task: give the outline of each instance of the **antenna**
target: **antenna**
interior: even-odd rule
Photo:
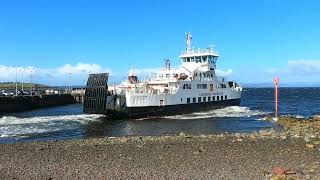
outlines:
[[[192,36],[190,32],[189,31],[186,35],[186,49],[188,52],[191,48],[192,40]]]

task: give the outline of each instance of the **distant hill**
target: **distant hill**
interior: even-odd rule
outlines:
[[[280,87],[320,87],[320,83],[308,83],[304,82],[288,83],[281,83],[280,81]],[[245,83],[244,82],[243,87],[248,88],[263,88],[274,87],[274,84],[272,83]]]
[[[15,82],[3,82],[5,83],[0,83],[0,90],[3,89],[15,89],[16,87],[16,86]],[[37,89],[43,89],[54,88],[54,87],[46,85],[40,84],[34,84],[34,87]],[[32,85],[32,83],[24,83],[23,85],[24,89],[31,89]],[[19,90],[20,88],[21,90],[22,85],[19,81],[17,84]]]

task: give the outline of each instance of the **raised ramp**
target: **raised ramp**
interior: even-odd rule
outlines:
[[[108,83],[108,78],[109,74],[107,73],[101,73],[97,74],[90,74],[87,82],[85,94],[84,99],[84,106],[83,111],[84,113],[95,114],[105,114],[106,112],[106,105],[108,90],[107,81]]]

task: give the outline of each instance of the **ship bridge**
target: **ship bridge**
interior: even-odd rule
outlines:
[[[216,63],[219,56],[218,52],[213,49],[213,47],[211,47],[204,49],[197,49],[191,48],[191,42],[192,38],[190,33],[187,33],[186,38],[186,50],[182,52],[180,56],[181,60],[182,66],[192,72],[206,72],[211,71],[213,75],[216,67]]]

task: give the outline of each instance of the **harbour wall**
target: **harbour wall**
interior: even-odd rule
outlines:
[[[58,94],[54,95],[50,95],[30,96],[22,96],[4,97],[0,97],[0,114],[7,113],[17,112],[35,109],[63,105],[77,103],[76,98],[70,94]]]

